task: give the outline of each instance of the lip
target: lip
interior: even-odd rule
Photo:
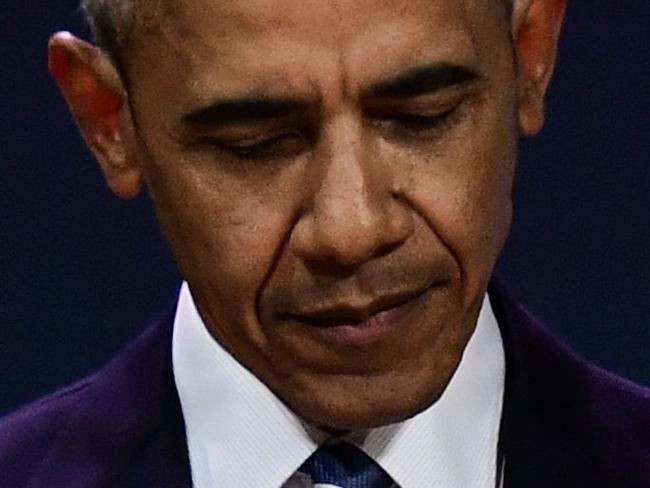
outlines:
[[[401,293],[380,298],[364,306],[356,306],[352,304],[342,304],[328,307],[302,314],[291,314],[289,317],[292,322],[307,326],[311,333],[316,335],[322,340],[340,345],[359,346],[368,345],[379,341],[406,322],[414,309],[425,300],[428,292],[437,285],[433,285],[416,292]]]

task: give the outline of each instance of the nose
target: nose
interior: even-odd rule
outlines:
[[[306,208],[294,227],[290,240],[291,250],[308,264],[316,264],[330,272],[343,268],[348,269],[357,267],[367,261],[390,252],[404,243],[413,232],[413,216],[395,186],[396,169],[382,159],[369,140],[364,140],[363,131],[353,124],[341,123],[338,128],[333,128],[325,135],[316,152],[307,179],[308,195]]]

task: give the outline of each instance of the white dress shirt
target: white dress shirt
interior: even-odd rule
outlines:
[[[234,359],[208,332],[196,309],[188,287],[185,282],[181,289],[174,323],[173,344],[173,369],[185,422],[192,477],[194,488],[299,488],[312,486],[309,477],[295,472],[326,437],[317,440],[313,432],[253,374]],[[495,488],[497,446],[505,378],[505,360],[501,336],[487,297],[483,302],[476,329],[467,346],[460,364],[441,398],[423,412],[403,422],[348,435],[346,439],[355,444],[378,463],[401,488]]]

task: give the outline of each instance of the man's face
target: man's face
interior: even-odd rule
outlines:
[[[142,30],[128,58],[130,92],[142,167],[165,232],[210,333],[296,412],[316,425],[339,429],[367,427],[401,420],[425,408],[443,393],[472,333],[492,268],[507,234],[511,217],[511,188],[517,140],[514,62],[504,5],[496,0],[331,0],[185,0],[159,16],[155,32]]]

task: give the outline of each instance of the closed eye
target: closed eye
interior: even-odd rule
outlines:
[[[240,159],[249,160],[268,159],[281,158],[295,156],[303,150],[305,145],[305,141],[303,136],[297,133],[285,133],[272,137],[249,142],[225,144],[221,146],[234,156]]]
[[[399,114],[388,117],[385,119],[394,124],[398,124],[405,129],[416,131],[427,130],[438,127],[442,123],[454,112],[455,108],[454,108],[442,113],[434,115],[412,114]]]
[[[453,122],[454,116],[458,111],[459,106],[457,105],[445,111],[431,115],[427,114],[413,113],[399,113],[382,116],[378,121],[380,125],[395,135],[412,135],[418,137],[425,137],[428,135],[433,135],[447,128]]]

